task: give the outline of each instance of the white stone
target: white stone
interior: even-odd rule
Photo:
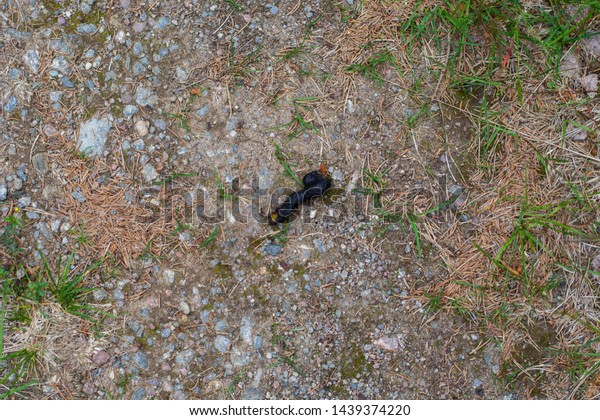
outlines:
[[[137,134],[141,137],[147,136],[148,132],[149,125],[148,121],[142,120],[135,122],[135,127]]]

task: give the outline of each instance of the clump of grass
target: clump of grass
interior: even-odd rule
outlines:
[[[0,269],[0,386],[4,390],[0,394],[0,399],[4,399],[20,393],[36,384],[38,380],[29,378],[39,375],[37,367],[42,365],[41,361],[44,356],[44,340],[48,340],[48,331],[37,331],[46,322],[51,325],[56,314],[68,314],[79,319],[94,322],[94,315],[100,311],[87,302],[87,297],[93,289],[84,285],[90,274],[100,267],[102,261],[93,264],[82,270],[73,266],[74,255],[72,252],[65,263],[59,255],[56,268],[50,267],[44,255],[40,253],[42,267],[35,269],[25,267],[18,261]],[[6,346],[8,336],[10,344]],[[20,337],[16,342],[14,337]]]
[[[550,261],[559,261],[558,257],[547,242],[547,237],[557,235],[585,240],[589,238],[589,233],[563,221],[564,214],[580,210],[577,205],[580,201],[576,199],[572,199],[553,204],[535,205],[530,202],[529,189],[526,184],[525,194],[522,200],[519,212],[514,222],[511,234],[494,256],[483,250],[481,246],[476,245],[480,252],[509,277],[514,278],[521,282],[523,286],[523,293],[532,298],[543,292],[547,292],[551,284],[555,288],[557,283],[547,283],[541,286],[536,284],[536,279],[540,277],[538,272],[540,268],[538,261],[546,259]]]
[[[15,394],[18,394],[27,389],[37,384],[37,381],[33,380],[26,381],[26,378],[30,376],[35,369],[38,362],[39,355],[35,349],[23,349],[4,355],[0,352],[0,363],[5,363],[10,366],[5,375],[0,378],[0,387],[8,389],[0,394],[0,400],[6,399]],[[0,351],[3,351],[3,331],[0,331]],[[4,323],[3,316],[0,316],[0,322]],[[3,315],[3,311],[0,311],[0,315]]]
[[[189,95],[183,108],[179,112],[175,113],[165,112],[165,116],[166,115],[172,118],[176,121],[178,125],[188,133],[190,133],[191,129],[188,123],[188,115],[191,109],[192,104],[196,98],[201,96],[206,90],[203,86],[199,85],[195,85],[189,90]]]
[[[278,362],[271,364],[268,368],[273,368],[282,364],[286,364],[302,377],[306,376],[306,374],[302,368],[296,363],[295,350],[291,349],[288,344],[288,338],[281,330],[279,321],[271,325],[271,344],[279,349],[283,353],[277,355]],[[297,332],[303,330],[300,328],[291,328],[289,332]]]
[[[292,116],[289,122],[276,127],[274,129],[288,128],[288,138],[292,139],[308,132],[320,133],[320,131],[312,122],[312,120],[307,117],[307,113],[311,111],[311,105],[314,105],[320,98],[312,96],[314,97],[306,97],[296,98],[291,101],[292,108]]]
[[[286,225],[282,228],[279,231],[270,237],[276,241],[283,246],[284,245],[286,245],[289,239],[288,236],[289,227],[290,226]]]
[[[235,387],[239,384],[247,380],[248,379],[247,372],[248,368],[244,368],[234,376],[227,389],[229,396],[233,397],[234,395]]]
[[[242,7],[237,1],[233,0],[225,0],[226,3],[236,12],[240,12],[244,9]]]
[[[232,81],[238,83],[243,83],[250,78],[251,74],[257,71],[251,65],[258,63],[258,59],[261,57],[262,45],[259,45],[251,51],[243,56],[236,53],[235,45],[233,39],[232,39],[229,46],[229,52],[227,58],[227,62],[224,75],[228,84]]]
[[[193,228],[191,225],[184,223],[180,219],[176,217],[175,219],[176,223],[176,227],[175,228],[169,235],[169,236],[173,236],[178,234],[178,233],[190,230]]]
[[[76,243],[83,246],[92,247],[93,245],[92,240],[89,234],[85,228],[85,222],[83,221],[75,227],[70,228],[68,231],[69,234],[73,235]]]
[[[313,29],[321,19],[323,15],[319,15],[318,17],[309,22],[303,36],[302,40],[294,47],[287,48],[277,55],[280,57],[276,60],[276,63],[284,62],[303,55],[306,48],[306,41],[310,38]]]
[[[144,246],[144,248],[137,258],[139,260],[154,260],[152,259],[160,260],[161,256],[157,253],[153,252],[152,247],[154,240],[155,239],[150,239]]]
[[[0,243],[11,257],[15,257],[24,251],[20,246],[18,239],[20,233],[23,226],[23,219],[17,215],[13,213],[4,218],[4,226],[0,230]]]
[[[361,62],[351,64],[345,67],[345,71],[350,74],[355,73],[359,73],[372,80],[380,86],[385,85],[385,78],[381,75],[380,70],[385,64],[389,64],[401,74],[402,73],[393,55],[387,50],[384,51],[375,53],[362,60]],[[372,46],[368,45],[364,48],[369,48]]]
[[[50,293],[67,313],[77,316],[83,319],[92,319],[90,313],[96,311],[94,307],[86,303],[85,298],[95,289],[84,286],[85,279],[93,272],[103,264],[102,260],[92,264],[81,272],[73,270],[73,261],[74,255],[72,252],[63,266],[62,261],[62,256],[59,256],[56,270],[52,270],[49,266],[44,256],[40,253],[47,280],[48,290]]]

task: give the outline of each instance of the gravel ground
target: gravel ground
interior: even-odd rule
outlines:
[[[383,233],[371,197],[351,193],[352,188],[365,184],[363,167],[381,174],[399,197],[421,197],[433,205],[461,195],[468,185],[458,176],[471,130],[463,117],[444,122],[434,115],[411,141],[398,141],[401,123],[419,110],[393,82],[382,87],[364,77],[354,77],[349,97],[336,73],[340,63],[332,43],[346,28],[339,18],[340,8],[328,9],[330,2],[247,1],[239,2],[195,1],[21,1],[21,9],[9,2],[0,6],[2,60],[0,209],[5,215],[16,206],[26,215],[23,239],[32,266],[41,264],[37,249],[50,258],[73,251],[78,264],[113,256],[115,265],[92,278],[93,301],[111,316],[101,320],[99,331],[86,337],[77,371],[68,358],[43,370],[41,385],[33,390],[36,398],[61,398],[60,385],[76,398],[177,399],[307,399],[520,398],[519,389],[507,391],[499,378],[501,351],[469,317],[427,310],[429,300],[418,288],[441,280],[446,272],[437,249],[426,241],[418,246],[411,228],[392,225]],[[97,245],[112,242],[94,232],[78,235],[94,222],[94,214],[72,210],[113,204],[98,202],[95,192],[114,179],[117,196],[129,205],[147,209],[163,199],[166,178],[177,196],[187,201],[181,229],[173,229],[177,216],[162,213],[152,225],[168,224],[175,233],[162,241],[155,257],[139,254],[148,243],[139,239],[129,252]],[[311,204],[281,232],[265,224],[269,202],[259,191],[298,187],[277,158],[277,143],[299,176],[326,164],[338,197]],[[461,213],[459,200],[450,208],[430,216],[428,224],[470,230],[472,216]],[[310,22],[318,16],[311,43],[297,61],[281,60],[282,54],[300,43]],[[315,130],[290,123],[299,111]],[[248,194],[236,200],[222,199],[239,191]],[[81,186],[84,172],[92,187]],[[211,192],[206,202],[200,200],[203,190]],[[437,146],[439,135],[452,140]],[[191,211],[200,202],[204,215]],[[222,222],[215,224],[206,215],[216,215]]]

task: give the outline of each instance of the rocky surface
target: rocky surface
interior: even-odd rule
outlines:
[[[69,384],[75,398],[187,399],[198,398],[346,398],[350,399],[501,398],[505,395],[498,377],[502,349],[481,335],[475,318],[428,310],[429,300],[417,290],[444,277],[443,263],[431,245],[418,250],[409,225],[381,225],[369,197],[351,193],[362,180],[363,165],[392,167],[385,182],[398,187],[398,196],[459,197],[467,187],[450,181],[448,155],[421,136],[419,155],[408,141],[396,141],[401,123],[418,108],[392,84],[380,88],[368,79],[358,77],[350,100],[336,79],[340,63],[321,41],[311,41],[310,50],[321,52],[293,61],[277,60],[304,37],[310,20],[321,14],[314,39],[336,40],[346,25],[319,1],[262,3],[239,2],[243,10],[235,10],[226,2],[205,1],[114,2],[22,1],[29,26],[14,25],[18,11],[3,3],[1,9],[2,84],[0,209],[5,216],[16,205],[27,214],[25,246],[53,256],[73,251],[79,260],[114,257],[115,268],[93,279],[93,301],[112,315],[104,321],[98,348],[86,356],[91,365]],[[88,245],[78,232],[98,217],[111,222],[132,216],[124,209],[148,209],[165,203],[158,191],[169,183],[185,203],[206,191],[221,198],[159,216],[171,228],[157,257],[150,243],[148,253],[128,256]],[[268,200],[253,200],[262,191],[297,187],[277,158],[275,144],[280,145],[299,176],[325,163],[341,198],[306,205],[300,217],[281,230],[267,226]],[[470,132],[463,118],[446,125],[436,118],[438,107],[428,128],[455,142],[449,145],[458,160],[467,155],[465,144]],[[597,78],[584,75],[576,52],[564,56],[560,69],[565,78],[582,78],[589,95],[597,94]],[[301,108],[315,128],[288,135],[299,127],[290,122],[296,98],[324,97]],[[460,199],[442,215],[432,215],[433,223],[468,225],[472,220],[460,211]],[[59,398],[54,387],[36,388],[39,398]],[[95,206],[102,212],[84,211],[73,217],[72,205]],[[113,181],[115,190],[98,201],[98,194]],[[219,217],[217,229],[205,220],[203,212]],[[586,131],[568,134],[579,142]],[[434,179],[428,177],[420,160],[424,160]],[[585,44],[595,53],[593,37]],[[241,217],[231,207],[239,203]],[[89,231],[89,241],[101,240]]]

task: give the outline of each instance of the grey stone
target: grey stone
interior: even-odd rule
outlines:
[[[125,297],[123,291],[120,289],[115,289],[113,293],[113,298],[116,300],[124,300]]]
[[[101,118],[93,118],[81,124],[78,139],[78,150],[88,156],[94,155],[101,156],[104,151],[105,146],[111,126],[111,125],[107,117]]]
[[[146,67],[146,65],[140,60],[139,60],[135,62],[133,66],[133,71],[135,75],[139,75],[143,73],[145,71]]]
[[[252,320],[248,317],[243,317],[241,321],[240,330],[240,335],[243,341],[249,345],[252,345],[252,334],[253,324]]]
[[[167,338],[172,334],[172,330],[169,328],[163,328],[161,331],[161,335],[163,338]]]
[[[575,49],[571,49],[565,54],[561,60],[560,65],[560,75],[565,78],[577,78],[581,76],[581,62],[577,52]]]
[[[195,111],[198,116],[200,117],[204,117],[208,112],[208,105],[204,105],[199,109]]]
[[[27,66],[32,73],[37,73],[39,69],[41,64],[40,62],[39,53],[35,50],[29,50],[24,54],[23,59],[24,61]]]
[[[47,171],[47,166],[46,157],[45,153],[38,153],[32,156],[32,161],[34,169],[39,172],[43,174]]]
[[[129,119],[130,118],[138,112],[138,108],[134,105],[127,105],[123,110],[123,115],[127,118]]]
[[[62,56],[57,56],[52,60],[50,68],[56,70],[64,75],[68,76],[71,72],[70,67],[70,65],[66,57]]]
[[[323,254],[322,253],[326,252],[326,248],[324,242],[320,239],[315,239],[313,242],[313,243],[319,252],[319,253]]]
[[[86,382],[83,386],[83,392],[88,395],[94,394],[97,391],[97,387],[91,382]]]
[[[74,199],[82,203],[86,201],[86,199],[80,191],[73,191],[71,194]]]
[[[214,346],[216,350],[222,353],[229,351],[231,347],[231,340],[224,336],[220,335],[215,338],[214,342]]]
[[[173,284],[175,279],[175,273],[174,271],[169,269],[165,269],[163,273],[164,278],[167,282],[169,284]]]
[[[229,119],[226,124],[226,132],[230,132],[233,130],[235,130],[238,124],[238,119],[235,117],[233,117]]]
[[[108,296],[107,292],[105,290],[101,289],[96,289],[92,292],[92,296],[93,300],[97,302],[106,299]]]
[[[17,177],[23,181],[27,181],[27,165],[25,164],[21,164],[18,168],[15,173],[16,173]]]
[[[175,400],[186,400],[187,398],[187,394],[184,392],[180,390],[176,391],[172,394],[172,399]]]
[[[143,46],[138,40],[133,46],[133,51],[135,55],[141,56],[143,53]]]
[[[588,97],[593,98],[597,95],[598,91],[598,74],[590,74],[585,76],[584,76],[579,79],[582,86],[587,93]]]
[[[146,391],[145,387],[141,387],[137,389],[132,393],[131,398],[133,400],[142,400],[146,395]]]
[[[226,330],[228,324],[227,323],[225,320],[220,320],[215,323],[215,330],[218,332],[222,332]]]
[[[136,336],[140,337],[143,335],[144,327],[138,322],[134,320],[130,320],[127,322],[127,326],[134,332]]]
[[[278,255],[282,250],[282,246],[277,244],[269,244],[265,246],[265,250],[269,255],[274,256]]]
[[[164,16],[160,18],[153,27],[154,30],[159,30],[163,29],[170,23],[170,19],[168,17]]]
[[[97,352],[92,356],[92,360],[96,365],[101,366],[107,363],[110,359],[110,355],[105,350],[101,350]]]
[[[113,80],[116,80],[117,76],[115,72],[116,71],[110,70],[112,71],[108,71],[105,75],[104,80],[106,82]]]
[[[39,219],[39,214],[33,211],[27,211],[26,214],[27,218],[31,219],[32,220]]]
[[[19,69],[15,68],[11,68],[8,74],[11,79],[16,80],[21,78],[22,74],[22,73]]]
[[[79,24],[76,28],[76,32],[82,34],[91,34],[95,33],[97,29],[97,25],[93,24],[86,23],[82,24]]]
[[[290,282],[285,285],[285,289],[287,293],[294,293],[297,291],[297,287],[298,283],[294,281]]]
[[[144,30],[146,25],[146,23],[138,21],[136,21],[135,23],[134,21],[133,28],[134,32],[138,33]]]
[[[399,346],[399,342],[397,337],[391,336],[384,336],[374,341],[373,344],[377,345],[379,347],[383,348],[384,350],[393,351],[397,350]]]
[[[50,43],[50,49],[51,49],[62,54],[69,54],[71,53],[71,49],[70,49],[68,44],[65,40],[65,39],[60,38],[62,39],[52,39]]]
[[[332,175],[333,180],[338,182],[343,180],[343,174],[341,170],[335,170]]]
[[[191,310],[189,305],[187,302],[183,301],[181,301],[179,305],[179,309],[186,315],[190,314]]]
[[[158,102],[158,98],[152,89],[143,88],[141,86],[137,88],[135,96],[136,103],[140,106],[156,106]]]
[[[263,345],[263,340],[262,336],[258,335],[254,338],[254,347],[255,349],[260,351],[262,349]]]
[[[600,57],[600,35],[595,35],[588,38],[584,38],[582,41],[583,44],[589,52],[597,58]]]
[[[274,186],[274,182],[270,171],[266,168],[262,168],[264,169],[259,170],[258,179],[258,189],[263,189],[261,190],[273,188],[272,187]]]
[[[22,209],[29,206],[31,203],[31,197],[29,196],[22,196],[24,197],[20,197],[17,202],[18,207]]]
[[[451,195],[458,196],[462,194],[462,188],[460,185],[454,184],[448,190]]]
[[[176,69],[176,75],[179,82],[182,83],[187,79],[187,72],[184,68],[178,67]],[[195,112],[198,113],[198,111]]]
[[[157,171],[151,164],[147,163],[143,166],[143,170],[144,178],[145,178],[147,182],[151,182],[156,179],[159,175]]]
[[[7,184],[0,184],[0,201],[4,201],[7,199],[8,193],[8,189],[6,185]]]
[[[257,388],[253,387],[250,387],[245,390],[242,397],[243,400],[261,400],[263,399],[263,395],[261,391]]]
[[[136,365],[142,369],[146,370],[149,366],[149,362],[148,357],[144,352],[138,352],[133,355],[133,360]]]
[[[4,105],[4,111],[8,113],[9,113],[15,110],[18,105],[18,101],[16,97],[12,94],[8,99]]]
[[[193,362],[194,358],[195,358],[195,354],[194,350],[190,349],[187,349],[178,353],[177,352],[176,358],[175,360],[177,364],[182,366],[186,366]]]
[[[23,181],[18,177],[14,177],[12,180],[12,189],[15,191],[20,191],[23,185]]]
[[[482,386],[483,384],[481,380],[480,379],[476,379],[474,380],[473,381],[472,385],[474,388],[478,388]]]
[[[65,76],[64,75],[61,79],[61,83],[62,83],[64,87],[69,88],[74,88],[75,86],[73,82]]]
[[[251,362],[251,354],[242,350],[242,349],[238,347],[234,347],[232,350],[230,358],[231,362],[234,366],[239,367],[247,365]]]

